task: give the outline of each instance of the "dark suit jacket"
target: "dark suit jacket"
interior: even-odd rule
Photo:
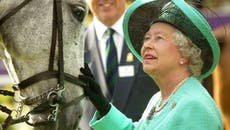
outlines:
[[[103,64],[101,58],[98,44],[96,43],[98,42],[93,24],[90,24],[85,32],[85,62],[87,62],[97,82],[100,84],[102,91],[107,98],[109,100],[122,112],[127,116],[135,121],[140,118],[146,106],[152,95],[158,91],[158,87],[154,82],[147,74],[143,72],[142,64],[133,55],[134,59],[132,62],[127,62],[126,57],[127,59],[127,54],[131,52],[125,43],[124,43],[123,47],[122,54],[119,66],[130,65],[134,66],[134,76],[130,77],[119,77],[115,87],[113,96],[109,94],[106,83],[105,77],[105,73],[103,68]],[[94,111],[94,107],[91,106],[92,104],[85,100],[83,117],[82,122],[81,120],[80,127],[82,124],[87,125],[88,121],[92,118]],[[81,130],[87,130],[85,127]]]

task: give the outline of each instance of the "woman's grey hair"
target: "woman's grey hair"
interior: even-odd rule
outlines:
[[[201,58],[201,49],[196,46],[191,40],[178,30],[176,28],[176,32],[173,34],[175,39],[175,44],[179,47],[180,53],[181,51],[182,56],[190,58],[189,59],[189,68],[191,75],[195,76],[197,79],[200,76],[202,67],[203,67],[203,62]]]

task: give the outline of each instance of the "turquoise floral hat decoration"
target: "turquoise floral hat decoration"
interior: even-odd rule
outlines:
[[[204,17],[196,8],[190,5],[183,0],[137,0],[130,5],[126,12],[123,23],[123,29],[125,37],[126,43],[134,55],[141,61],[142,61],[140,54],[140,50],[142,46],[142,42],[145,34],[149,28],[152,23],[159,22],[164,22],[169,24],[173,26],[179,30],[201,49],[201,57],[204,63],[203,68],[202,66],[201,74],[199,78],[201,80],[205,78],[211,74],[219,61],[220,54],[220,50],[217,41],[212,32],[212,30],[206,19]]]

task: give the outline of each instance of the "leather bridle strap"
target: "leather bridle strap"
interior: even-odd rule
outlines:
[[[27,79],[19,83],[17,87],[20,89],[24,89],[29,86],[34,84],[40,81],[49,79],[58,77],[58,71],[44,71],[46,72],[42,72],[30,77]],[[84,85],[84,83],[83,83],[76,77],[70,74],[66,73],[64,73],[64,79],[67,81],[72,83],[76,85]]]
[[[46,72],[42,72],[28,78],[27,79],[20,82],[17,87],[20,89],[24,89],[29,86],[37,82],[48,79],[55,78],[57,77],[58,73],[57,71],[44,71]]]
[[[57,21],[58,37],[58,55],[59,53],[58,62],[58,74],[59,72],[58,77],[59,75],[58,79],[58,82],[59,86],[63,87],[64,85],[64,64],[63,49],[63,36],[62,38],[63,34],[62,36],[63,27],[62,12],[62,5],[61,0],[54,0],[56,5],[55,4],[56,8],[56,12],[55,10],[57,16],[57,20],[55,21]]]
[[[53,25],[53,30],[54,32],[52,37],[56,37],[53,35],[57,35],[58,41],[58,56],[59,54],[58,61],[58,82],[59,86],[63,87],[64,85],[64,66],[63,49],[63,36],[62,38],[63,27],[62,10],[62,5],[61,0],[54,0],[54,4],[53,9],[54,7],[53,11],[54,9],[53,15],[54,13],[54,18],[52,19],[57,19],[52,22],[54,22]],[[56,43],[56,38],[52,40],[52,45],[55,40]],[[54,31],[55,28],[57,30],[57,34],[56,31]],[[53,57],[49,57],[54,59],[54,55]],[[53,49],[55,50],[55,46]],[[50,64],[49,66],[51,66]]]
[[[13,9],[12,10],[11,12],[10,12],[0,19],[0,25],[1,25],[8,19],[16,13],[27,4],[32,0],[26,0],[24,1],[19,5]]]
[[[48,70],[51,71],[53,70],[54,61],[55,53],[56,42],[57,36],[56,38],[57,34],[57,11],[55,3],[53,3],[53,19],[52,23],[53,21],[52,26],[53,24],[52,29],[52,37],[50,51],[49,63]]]

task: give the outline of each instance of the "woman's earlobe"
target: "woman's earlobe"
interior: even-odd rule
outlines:
[[[182,65],[184,64],[184,61],[182,61],[178,62]]]
[[[180,62],[179,60],[179,64],[183,65],[184,64],[189,62],[189,58],[185,57],[181,57]]]

